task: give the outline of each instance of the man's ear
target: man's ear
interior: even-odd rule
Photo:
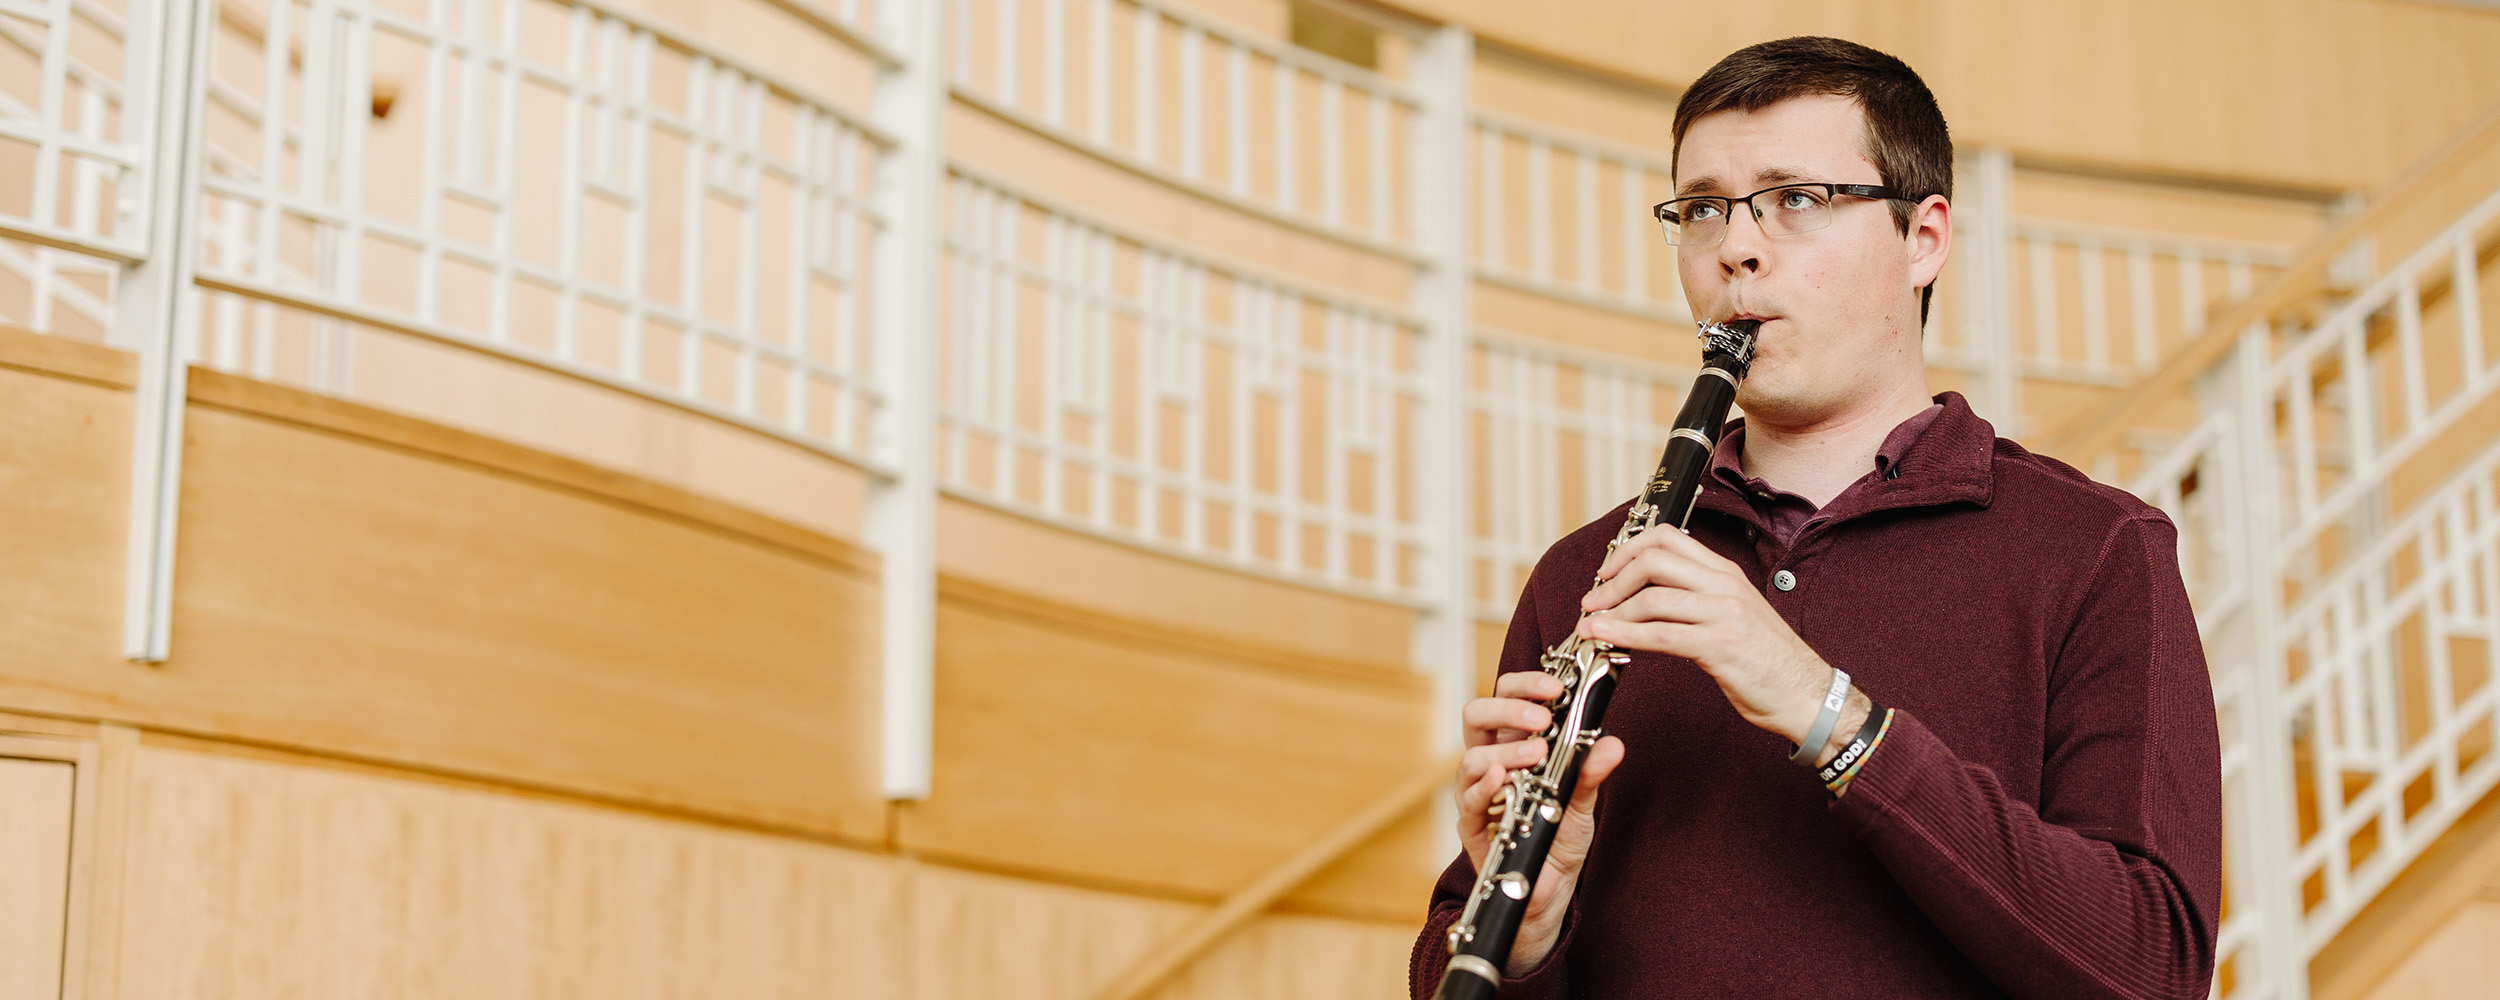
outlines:
[[[1942,195],[1930,195],[1912,210],[1904,238],[1909,257],[1911,283],[1914,288],[1927,288],[1936,280],[1949,255],[1953,240],[1952,210],[1948,201]]]

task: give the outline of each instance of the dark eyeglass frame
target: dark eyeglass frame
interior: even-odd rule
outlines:
[[[1844,196],[1915,203],[1921,199],[1914,199],[1901,190],[1889,186],[1816,182],[1793,182],[1762,189],[1741,197],[1701,195],[1672,199],[1653,205],[1652,212],[1671,246],[1705,246],[1724,241],[1726,229],[1723,224],[1719,239],[1693,243],[1678,243],[1672,235],[1679,224],[1669,219],[1668,213],[1674,206],[1718,202],[1726,216],[1731,217],[1735,204],[1742,203],[1759,224],[1766,214],[1753,203],[1753,199],[1765,194],[1801,188],[1822,189],[1826,207],[1833,197]],[[1827,219],[1823,225],[1776,235],[1791,235],[1823,228],[1829,224]]]

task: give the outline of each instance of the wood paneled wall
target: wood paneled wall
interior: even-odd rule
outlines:
[[[1919,70],[1944,105],[1958,142],[2152,169],[2338,188],[2375,188],[2500,98],[2500,15],[2473,5],[2375,0],[2216,0],[2191,4],[2138,0],[2087,4],[1988,0],[1890,0],[1862,3],[1798,0],[1715,6],[1601,0],[1559,5],[1476,0],[1398,0],[1424,17],[1457,20],[1490,39],[1636,79],[1681,87],[1741,45],[1796,35],[1837,35],[1893,52]]]
[[[141,746],[133,770],[125,887],[117,906],[121,997],[255,998],[285,996],[443,998],[850,997],[1082,999],[1197,910],[1195,906],[954,870],[875,853],[413,778],[168,746]],[[1413,930],[1358,921],[1285,916],[1264,919],[1160,994],[1169,1000],[1325,1000],[1396,995]]]
[[[10,570],[0,582],[0,710],[139,727],[152,742],[132,766],[119,906],[94,925],[118,941],[100,997],[332,995],[1082,997],[1225,892],[1291,853],[1410,771],[1426,752],[1425,681],[1405,665],[1405,611],[1238,577],[962,507],[942,580],[937,793],[899,808],[875,789],[875,562],[846,542],[681,489],[424,421],[212,372],[193,372],[172,661],[145,667],[118,658],[130,359],[95,345],[0,331],[0,513]],[[1393,996],[1431,878],[1446,861],[1423,811],[1321,875],[1172,985],[1173,997]],[[1123,566],[1177,597],[1161,615],[1122,616],[1118,587],[1084,583]]]

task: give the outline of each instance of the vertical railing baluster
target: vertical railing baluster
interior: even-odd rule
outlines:
[[[1593,295],[1598,291],[1600,265],[1598,260],[1599,226],[1597,205],[1598,165],[1596,158],[1586,149],[1575,150],[1574,201],[1575,261],[1576,285],[1582,293]]]
[[[1649,307],[1653,301],[1648,286],[1648,250],[1650,242],[1659,231],[1647,217],[1633,218],[1627,216],[1622,222],[1622,287],[1624,298],[1636,307]],[[1645,169],[1637,163],[1625,160],[1621,165],[1621,203],[1626,213],[1643,211]]]
[[[1069,0],[1043,0],[1042,66],[1043,107],[1042,118],[1052,128],[1064,128],[1066,121],[1066,5]]]
[[[1251,51],[1238,43],[1225,41],[1227,74],[1225,120],[1227,127],[1227,189],[1237,198],[1247,198],[1251,191],[1249,63]]]
[[[2107,378],[2111,375],[2110,341],[2104,251],[2098,239],[2088,237],[2077,245],[2080,309],[2085,352],[2084,362],[2093,378]]]
[[[1335,78],[1323,75],[1317,78],[1317,95],[1320,141],[1321,222],[1332,228],[1343,227],[1346,209],[1344,184],[1345,166],[1343,106],[1343,87]]]
[[[1177,119],[1180,126],[1179,147],[1179,174],[1184,180],[1195,182],[1203,178],[1204,141],[1202,122],[1205,116],[1204,75],[1201,50],[1204,35],[1195,24],[1183,23],[1179,32],[1177,68],[1180,78]]]
[[[871,438],[871,452],[891,473],[871,483],[862,524],[862,536],[879,557],[880,781],[888,799],[922,799],[930,793],[933,758],[937,377],[941,200],[946,175],[942,127],[949,87],[943,58],[947,37],[940,4],[876,3],[882,36],[898,50],[900,63],[880,71],[872,98],[873,119],[895,142],[875,166],[883,227],[874,237],[872,270],[879,278],[869,327],[875,340],[873,380],[883,400]]]
[[[1529,277],[1540,283],[1552,283],[1554,272],[1553,190],[1551,172],[1551,146],[1542,136],[1529,136],[1525,145],[1525,178],[1528,215]]]
[[[2158,341],[2152,256],[2148,247],[2138,243],[2130,247],[2127,254],[2131,328],[2133,336],[2133,370],[2139,374],[2155,371],[2162,353]]]
[[[1160,165],[1158,97],[1162,86],[1157,66],[1157,56],[1160,50],[1161,16],[1153,7],[1137,6],[1133,24],[1134,74],[1132,85],[1134,102],[1132,136],[1133,155],[1146,164]]]
[[[1460,708],[1476,691],[1471,541],[1473,477],[1468,430],[1468,364],[1475,340],[1469,300],[1473,273],[1470,253],[1468,151],[1474,119],[1471,83],[1475,59],[1473,35],[1452,24],[1425,33],[1413,47],[1412,74],[1419,100],[1413,127],[1410,164],[1416,243],[1427,261],[1414,285],[1415,310],[1423,320],[1420,365],[1425,401],[1409,466],[1418,498],[1417,518],[1423,538],[1418,594],[1422,602],[1412,646],[1416,668],[1432,679],[1431,737],[1435,750],[1446,752],[1458,748]],[[1444,858],[1457,847],[1450,822],[1436,822],[1443,831],[1431,851]]]
[[[1271,138],[1275,176],[1271,203],[1277,208],[1288,213],[1299,211],[1298,106],[1297,70],[1291,63],[1281,59],[1271,59],[1274,68],[1273,89],[1273,134]]]
[[[1108,148],[1113,141],[1111,125],[1112,91],[1110,70],[1114,58],[1111,38],[1112,0],[1092,0],[1089,9],[1087,30],[1089,39],[1088,135],[1096,146]]]
[[[196,241],[191,234],[200,210],[198,180],[192,173],[201,162],[211,26],[205,5],[166,3],[153,6],[152,16],[134,21],[133,63],[150,69],[129,92],[127,114],[149,155],[137,194],[147,202],[141,217],[151,219],[145,257],[118,277],[115,293],[116,342],[138,346],[133,406],[122,643],[126,659],[162,663],[169,655],[187,378],[182,337],[196,322],[196,296],[191,292]]]
[[[1399,237],[1393,228],[1394,204],[1391,194],[1393,168],[1392,123],[1395,112],[1391,101],[1377,93],[1369,94],[1366,102],[1369,110],[1367,133],[1368,219],[1371,236],[1383,242],[1391,242]]]

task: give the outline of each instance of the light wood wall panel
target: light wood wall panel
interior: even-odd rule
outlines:
[[[2493,946],[2500,941],[2500,895],[2487,895],[2467,903],[2447,920],[2368,995],[2368,1000],[2479,1000],[2489,996],[2500,981],[2500,949]]]
[[[940,498],[937,551],[939,571],[969,581],[1086,609],[1106,620],[1117,619],[1181,629],[1262,648],[1299,651],[1320,660],[1365,663],[1384,672],[1397,672],[1409,661],[1413,614],[1405,607],[1257,577],[1098,538],[955,498]]]
[[[149,668],[119,658],[129,398],[112,384],[127,357],[100,347],[20,334],[1,341],[0,430],[0,556],[0,706],[145,724],[394,762],[874,841],[885,836],[884,802],[876,782],[874,563],[832,539],[680,491],[379,411],[212,373],[195,371],[175,598],[174,659]]]
[[[161,747],[141,747],[136,765],[121,917],[123,998],[397,997],[425,998],[900,997],[909,943],[899,880],[891,865],[873,855],[582,806],[358,773]]]
[[[940,591],[934,794],[899,809],[901,844],[934,857],[1208,899],[1236,888],[1383,793],[1422,760],[1426,745],[1425,686],[1421,675],[1188,640],[1086,615],[1075,609],[958,582]],[[1410,914],[1428,889],[1430,863],[1419,856],[1373,881],[1365,899],[1391,920]]]
[[[0,756],[0,998],[57,998],[62,990],[70,876],[74,768],[69,762]]]
[[[837,538],[858,538],[869,480],[862,470],[817,451],[657,400],[470,352],[399,336],[372,332],[356,340],[354,398],[360,402],[518,444],[697,493]]]
[[[245,413],[195,406],[189,421],[172,660],[131,685],[165,714],[198,729],[603,793],[865,838],[883,834],[875,772],[874,581],[857,570],[691,523],[478,467]]]
[[[375,772],[153,744],[135,752],[125,882],[118,913],[120,997],[224,998],[377,996],[427,998],[841,997],[886,1000],[1084,1000],[1201,907],[943,867],[817,843]],[[1397,997],[1413,926],[1283,915],[1253,922],[1156,995],[1162,1000],[1325,1000]]]
[[[38,662],[91,675],[118,667],[122,567],[128,475],[129,396],[111,386],[0,363],[0,690],[10,690],[12,680],[29,677]],[[70,699],[60,688],[44,684],[43,689],[12,694],[2,703],[29,707],[64,708]],[[30,354],[11,349],[41,338],[19,333],[0,342],[0,362]],[[72,347],[80,357],[112,356],[98,348],[61,342],[43,347]]]
[[[1854,39],[1903,57],[1936,89],[1959,142],[2146,168],[2339,188],[2376,186],[2500,97],[2500,14],[2468,5],[2365,0],[2215,0],[2186,4],[2147,0],[2081,4],[2039,0],[1887,0],[1875,3],[1793,0],[1714,6],[1603,0],[1557,5],[1478,0],[1404,0],[1394,5],[1461,22],[1487,36],[1562,59],[1677,87],[1687,84],[1725,54],[1747,44],[1794,35],[1823,34]]]

